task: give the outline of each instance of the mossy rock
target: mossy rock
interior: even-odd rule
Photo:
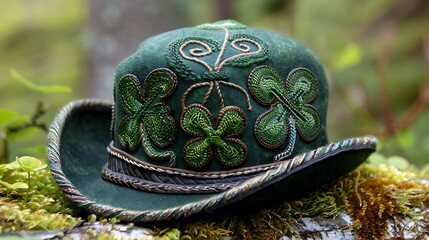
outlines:
[[[25,237],[34,236],[45,238],[64,236],[76,237],[77,233],[86,238],[97,236],[98,239],[108,239],[112,237],[133,237],[139,232],[141,238],[166,239],[244,239],[291,239],[312,237],[322,239],[382,239],[400,237],[420,239],[428,238],[429,218],[429,185],[428,166],[419,171],[410,168],[401,171],[392,165],[382,164],[364,164],[356,170],[334,182],[324,186],[310,195],[297,200],[289,201],[275,207],[244,213],[203,215],[194,218],[143,226],[118,225],[114,219],[103,219],[97,222],[93,214],[84,224],[76,225],[83,222],[79,216],[87,217],[62,195],[47,169],[32,174],[34,184],[28,191],[8,191],[1,187],[0,210],[0,234],[5,234]],[[16,171],[10,171],[2,174],[1,180],[13,179],[23,181],[26,175]],[[34,231],[43,229],[51,231]]]

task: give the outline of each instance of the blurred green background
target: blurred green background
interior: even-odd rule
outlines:
[[[43,102],[46,113],[37,121],[48,124],[61,106],[72,100],[85,97],[111,98],[114,68],[119,62],[134,51],[140,41],[152,35],[177,28],[228,18],[233,18],[251,27],[261,28],[290,35],[312,49],[325,65],[331,89],[328,122],[328,132],[331,140],[367,134],[377,135],[381,141],[379,149],[385,156],[398,155],[404,157],[417,166],[428,163],[429,147],[429,112],[426,107],[429,102],[429,0],[392,0],[364,1],[346,0],[340,1],[328,0],[322,1],[300,0],[221,0],[217,1],[185,0],[141,0],[117,1],[111,0],[69,1],[47,0],[0,0],[0,108],[13,110],[20,115],[32,116],[39,101]],[[20,155],[35,155],[43,159],[47,133],[37,128],[30,128],[20,135],[8,136],[9,161]],[[42,94],[28,89],[13,78],[9,72],[14,69],[37,85],[65,85],[72,89],[72,93],[58,93]]]

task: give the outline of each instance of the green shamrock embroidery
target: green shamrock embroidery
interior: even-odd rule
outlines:
[[[159,147],[164,147],[170,145],[174,140],[176,133],[176,127],[173,119],[170,115],[170,108],[163,102],[164,98],[170,95],[176,87],[177,80],[175,75],[171,70],[161,68],[153,71],[147,76],[143,84],[143,88],[141,89],[139,81],[135,75],[129,74],[122,77],[118,84],[118,95],[123,108],[126,114],[120,122],[118,129],[118,138],[122,147],[132,151],[136,149],[141,139],[142,131],[146,133],[154,144]]]
[[[186,163],[193,168],[202,168],[208,166],[214,153],[222,166],[230,168],[238,166],[246,159],[247,153],[247,149],[244,143],[240,140],[234,137],[241,135],[244,131],[246,127],[246,119],[243,111],[239,108],[235,106],[229,106],[222,108],[215,123],[211,114],[207,108],[200,104],[190,104],[183,112],[181,118],[181,126],[184,131],[190,135],[195,137],[190,140],[185,144],[183,152]]]
[[[256,99],[260,103],[267,106],[271,105],[271,109],[262,114],[256,121],[254,131],[259,142],[264,146],[268,148],[276,148],[282,145],[287,138],[288,145],[285,151],[275,157],[275,160],[280,160],[286,158],[292,153],[295,142],[296,134],[296,130],[305,141],[312,141],[318,136],[321,129],[321,120],[318,112],[310,103],[314,100],[317,95],[318,89],[317,79],[310,71],[304,68],[295,68],[288,75],[285,84],[275,69],[268,66],[259,66],[254,69],[249,76],[248,84],[251,93]]]

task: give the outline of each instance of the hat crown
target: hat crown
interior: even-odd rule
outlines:
[[[280,161],[327,144],[327,138],[325,129],[328,93],[327,83],[323,68],[319,61],[310,50],[289,37],[261,30],[249,28],[235,21],[227,20],[188,28],[179,29],[152,37],[141,43],[137,51],[118,66],[115,77],[114,90],[114,110],[112,122],[112,149],[117,149],[116,155],[126,156],[134,161],[158,166],[196,172],[208,172],[231,171]]]

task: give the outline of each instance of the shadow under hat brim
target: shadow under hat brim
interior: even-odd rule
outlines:
[[[311,191],[317,186],[337,178],[351,171],[364,161],[375,149],[377,140],[373,137],[352,138],[333,143],[284,161],[277,163],[277,167],[261,173],[224,192],[207,194],[164,194],[140,191],[104,180],[101,175],[101,171],[109,156],[106,148],[111,140],[110,135],[110,126],[112,114],[110,101],[104,100],[85,99],[69,103],[59,112],[52,123],[49,131],[48,156],[52,173],[58,184],[67,197],[89,212],[105,218],[115,217],[122,221],[141,222],[161,221],[184,217],[203,212],[209,212],[226,205],[245,207],[253,207],[279,201]]]

